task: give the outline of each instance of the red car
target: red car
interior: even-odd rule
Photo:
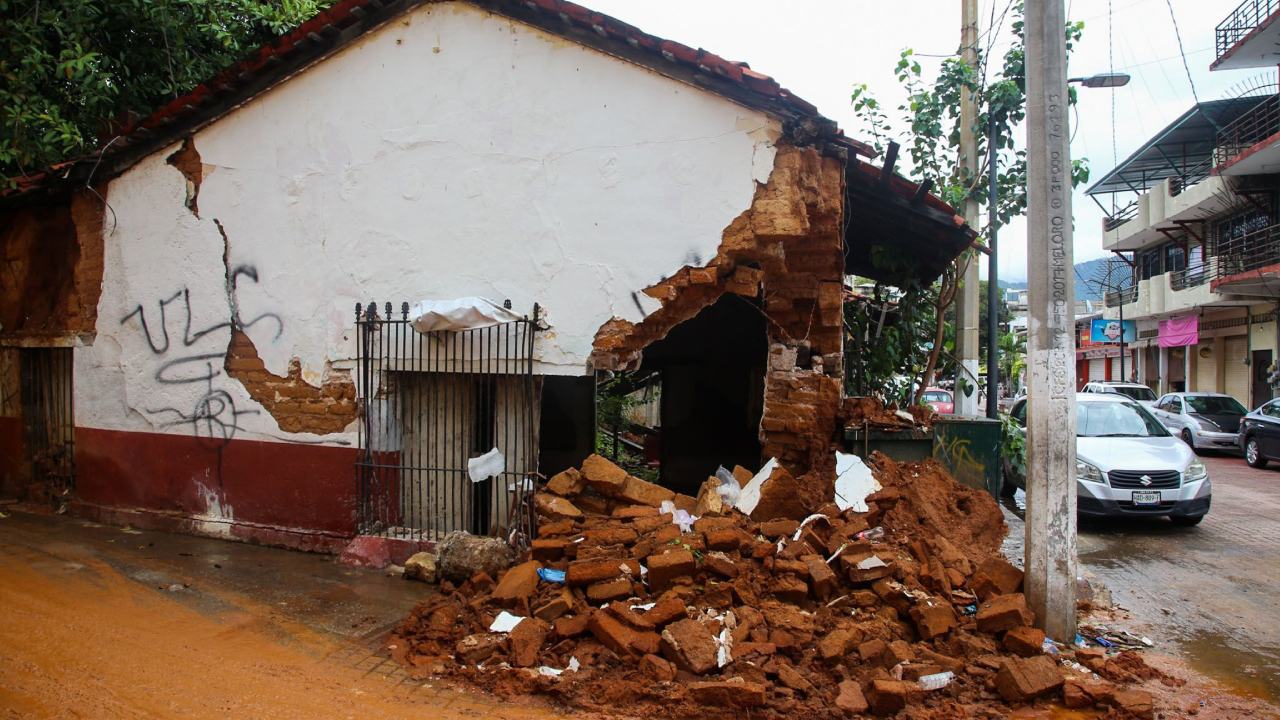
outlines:
[[[934,411],[939,414],[954,414],[954,408],[953,396],[951,392],[944,389],[931,387],[926,389],[923,395],[923,402],[933,408]]]

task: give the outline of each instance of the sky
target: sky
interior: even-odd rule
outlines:
[[[899,0],[892,2],[813,0],[584,0],[589,7],[633,24],[645,31],[748,63],[816,106],[854,137],[863,136],[849,101],[852,86],[865,82],[894,118],[905,95],[892,71],[902,49],[910,47],[919,55],[947,56],[959,47],[961,3],[957,0]],[[1233,11],[1240,0],[1068,0],[1068,18],[1085,22],[1083,38],[1071,56],[1069,74],[1075,77],[1113,70],[1133,75],[1129,86],[1116,89],[1081,89],[1073,126],[1072,157],[1087,157],[1095,181],[1195,103],[1235,95],[1242,86],[1264,76],[1272,82],[1276,71],[1242,70],[1208,72],[1214,57],[1214,28]],[[1104,214],[1080,187],[1072,200],[1075,218],[1074,250],[1076,262],[1103,256],[1101,222]],[[1027,263],[1025,222],[1019,220],[1000,230],[1000,279],[1025,280]],[[979,0],[983,45],[993,9],[998,18],[1010,0]],[[1008,44],[1007,21],[992,53],[999,56]],[[1181,55],[1171,12],[1180,33],[1190,80]],[[928,69],[941,61],[940,57],[920,57]]]

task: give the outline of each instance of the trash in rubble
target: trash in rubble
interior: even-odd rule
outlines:
[[[564,584],[566,577],[566,571],[543,567],[537,569],[537,574],[542,581],[552,583],[557,583]]]
[[[1093,638],[1093,639],[1096,644],[1100,645],[1105,648],[1112,648],[1116,647],[1115,644],[1109,641],[1105,638],[1101,636],[1097,636]]]
[[[496,303],[481,297],[470,296],[447,300],[425,300],[414,303],[410,308],[411,324],[417,332],[425,334],[437,331],[457,331],[489,327],[523,319],[520,315]]]
[[[717,647],[717,666],[722,668],[729,664],[732,660],[732,637],[730,629],[726,626],[715,639]]]
[[[1074,640],[1073,644],[1077,647],[1082,648],[1088,648],[1088,642],[1081,634],[1077,633]]]
[[[749,482],[741,488],[735,507],[744,514],[749,516],[755,509],[760,500],[762,487],[778,466],[777,458],[771,458]]]
[[[907,422],[915,423],[915,417],[910,413],[900,409],[894,411],[894,415],[898,418],[903,420]]]
[[[530,492],[534,490],[536,486],[534,480],[528,476],[522,479],[514,481],[508,484],[508,491],[513,493],[526,492]]]
[[[489,627],[489,632],[502,633],[509,633],[522,621],[527,618],[520,616],[516,616],[504,610],[493,620]]]
[[[683,509],[676,508],[674,502],[670,500],[665,500],[661,502],[660,511],[664,515],[670,513],[672,516],[672,523],[680,527],[682,533],[686,533],[691,532],[693,523],[699,519],[697,516],[693,516]]]
[[[1058,645],[1055,641],[1048,637],[1046,637],[1042,643],[1042,652],[1046,654],[1053,655],[1060,654],[1060,650]]]
[[[844,550],[848,547],[848,543],[842,543],[832,555],[825,561],[829,564],[842,554]]]
[[[918,679],[919,687],[925,691],[933,691],[941,689],[947,686],[954,680],[955,676],[954,672],[948,671],[923,676]]]
[[[977,611],[977,605],[975,604],[965,605],[961,610],[962,614],[967,615],[976,615]]]
[[[1154,647],[1154,642],[1145,636],[1141,636],[1126,630],[1112,630],[1104,626],[1091,627],[1087,626],[1081,629],[1095,643],[1106,648],[1133,649],[1142,649]]]
[[[505,471],[505,458],[496,446],[494,448],[480,456],[468,460],[468,471],[470,479],[474,483],[482,482]]]
[[[876,568],[887,567],[888,565],[882,559],[875,555],[873,555],[860,561],[856,564],[856,568],[860,570],[868,570]]]
[[[836,452],[835,502],[840,511],[852,510],[856,512],[867,512],[866,497],[883,488],[875,479],[871,470],[858,455]]]
[[[565,672],[577,672],[580,668],[580,664],[576,657],[571,657],[565,669],[558,669],[547,666],[541,666],[536,670],[540,675],[552,677],[557,677],[561,675]]]
[[[168,585],[165,589],[170,592],[180,592],[190,587],[184,583],[175,583]]]
[[[885,535],[883,527],[878,526],[860,532],[855,535],[855,539],[862,541],[873,541],[883,539]]]
[[[741,486],[730,470],[721,466],[717,468],[715,476],[719,483],[717,491],[726,507],[732,507],[736,505],[741,491]]]
[[[648,603],[632,605],[631,604],[630,609],[634,611],[638,610],[643,611],[647,611],[652,609],[657,604],[654,602],[650,602]]]
[[[805,527],[812,522],[818,520],[827,520],[826,516],[820,513],[810,515],[801,522],[798,528],[794,533],[792,537],[792,541],[799,541]]]

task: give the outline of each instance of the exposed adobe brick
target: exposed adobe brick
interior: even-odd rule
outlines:
[[[356,390],[349,371],[327,369],[325,379],[319,388],[302,379],[300,360],[295,357],[290,362],[288,374],[282,377],[269,372],[258,355],[252,340],[242,330],[233,330],[223,366],[230,376],[241,382],[252,398],[266,409],[277,422],[281,430],[286,432],[324,434],[341,432],[356,419]]]
[[[166,158],[166,162],[176,168],[186,179],[186,194],[185,205],[195,216],[199,218],[198,203],[198,196],[203,177],[203,165],[201,157],[194,144],[193,138],[189,136],[184,139],[181,148]]]

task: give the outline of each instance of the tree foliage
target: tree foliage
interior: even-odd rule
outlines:
[[[883,152],[891,138],[906,138],[905,157],[910,161],[903,171],[916,182],[932,180],[939,196],[954,207],[962,207],[967,200],[974,199],[982,206],[988,205],[987,164],[991,119],[995,118],[997,205],[991,215],[1000,226],[1025,213],[1027,204],[1027,177],[1026,152],[1017,143],[1026,114],[1025,37],[1022,1],[1013,5],[1012,42],[995,65],[980,46],[978,50],[978,67],[971,67],[958,55],[944,59],[932,80],[925,77],[925,70],[912,48],[903,50],[895,68],[897,79],[907,92],[907,99],[896,108],[896,121],[865,84],[854,85],[851,100],[854,111],[874,147]],[[956,292],[956,283],[973,257],[972,251],[964,253],[928,292],[914,291],[920,301],[934,303],[931,312],[937,325],[902,328],[905,333],[915,333],[914,344],[932,349],[912,400],[917,402],[925,386],[932,382],[934,369],[951,354],[955,336],[943,327]],[[974,95],[978,111],[973,128],[980,160],[977,174],[971,174],[960,160],[961,99],[966,90]],[[903,353],[896,359],[897,375],[914,374],[919,367],[915,350]],[[1067,22],[1065,29],[1068,56],[1083,34],[1084,22]],[[1075,159],[1072,165],[1073,186],[1087,182],[1089,174],[1087,159]],[[1069,89],[1069,104],[1075,105],[1075,88]],[[990,228],[978,228],[980,236],[986,236]]]
[[[301,23],[329,4],[329,0],[29,0],[0,0],[0,93],[0,173],[9,176],[35,170],[83,152],[110,138],[127,112],[146,113],[204,81],[251,50]]]

